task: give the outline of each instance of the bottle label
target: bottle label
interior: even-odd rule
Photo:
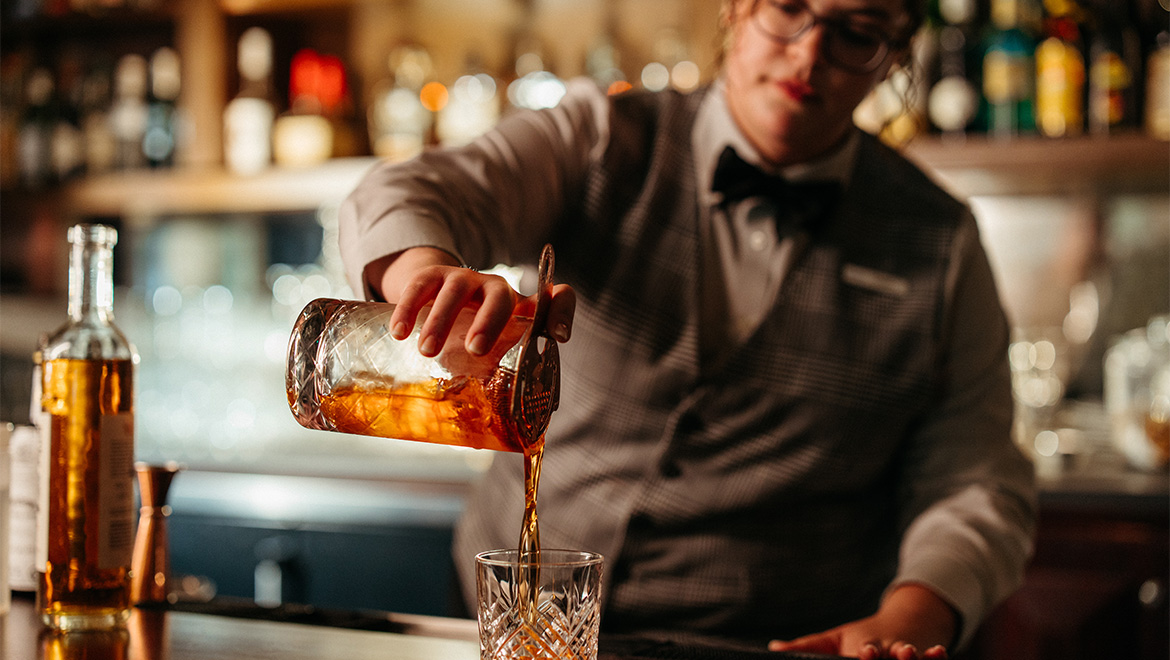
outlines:
[[[1122,122],[1127,111],[1125,93],[1132,83],[1132,75],[1128,67],[1119,54],[1111,51],[1105,51],[1094,59],[1090,73],[1094,90],[1092,95],[1091,106],[1095,122],[1100,126],[1113,126]]]
[[[36,574],[37,518],[39,491],[38,472],[39,468],[40,442],[36,429],[30,426],[17,426],[11,437],[9,449],[11,461],[9,540],[10,545],[9,564],[11,589],[19,591],[34,591],[36,587]]]
[[[47,571],[48,557],[49,517],[50,495],[49,480],[51,460],[51,449],[52,439],[51,422],[43,410],[37,421],[37,430],[40,436],[40,447],[37,478],[38,486],[38,492],[36,512],[36,520],[35,565],[38,572]]]
[[[984,93],[988,101],[995,104],[1011,103],[1020,101],[1028,96],[1031,87],[1029,79],[1030,74],[1028,58],[997,50],[987,53],[984,62]]]
[[[96,513],[99,521],[98,555],[95,563],[98,569],[116,568],[130,565],[133,551],[133,414],[128,412],[111,415],[103,415],[100,422],[99,485]],[[36,568],[43,571],[48,563],[48,550],[50,498],[50,463],[52,452],[51,424],[46,419],[39,429],[42,438],[39,480],[40,492],[37,513]]]
[[[134,538],[133,529],[133,413],[128,413],[102,416],[100,431],[101,435],[99,503],[101,520],[106,522],[100,526],[98,568],[107,569],[131,565]]]
[[[1085,72],[1079,52],[1068,43],[1055,38],[1050,38],[1041,43],[1036,52],[1037,79],[1036,102],[1037,121],[1044,134],[1053,137],[1079,133],[1083,122],[1082,109],[1082,95]]]
[[[1170,140],[1170,47],[1162,47],[1150,55],[1148,62],[1146,106],[1145,116],[1147,133],[1161,140]]]

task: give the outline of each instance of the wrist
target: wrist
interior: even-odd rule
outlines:
[[[905,583],[897,586],[887,594],[880,607],[882,614],[898,621],[912,624],[919,638],[918,642],[926,647],[937,645],[950,647],[957,637],[959,625],[961,619],[957,611],[945,600],[929,587],[914,583]]]
[[[460,266],[459,260],[446,251],[435,247],[424,246],[411,248],[382,257],[368,264],[364,271],[364,277],[374,299],[390,302],[397,302],[403,287],[413,274],[422,268],[435,265]]]

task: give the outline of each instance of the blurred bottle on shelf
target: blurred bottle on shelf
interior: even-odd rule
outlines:
[[[1035,86],[1035,41],[1030,31],[1038,16],[1032,0],[992,0],[990,7],[992,29],[988,37],[983,59],[982,85],[985,104],[985,124],[987,132],[995,137],[1006,138],[1033,132],[1035,127],[1034,112]]]
[[[303,48],[295,53],[290,63],[289,111],[276,119],[273,130],[273,152],[275,163],[288,167],[306,167],[320,163],[330,158],[334,150],[334,127],[325,114],[333,114],[345,92],[345,73],[339,58],[321,55],[313,49]]]
[[[609,94],[617,94],[633,88],[621,66],[621,52],[617,45],[616,32],[616,19],[611,11],[607,16],[605,28],[586,54],[585,68],[587,75]]]
[[[251,27],[244,31],[238,43],[237,66],[240,78],[240,91],[227,105],[224,111],[224,131],[225,163],[229,171],[241,175],[253,175],[266,169],[272,164],[272,137],[275,118],[275,108],[272,97],[273,45],[271,35],[261,27]]]
[[[1044,39],[1036,49],[1036,123],[1040,134],[1049,137],[1077,136],[1083,132],[1084,120],[1085,56],[1081,25],[1085,22],[1082,10],[1073,0],[1044,0],[1046,15],[1044,22]]]
[[[157,49],[152,55],[150,61],[150,88],[146,127],[141,147],[147,163],[154,168],[173,166],[181,132],[181,123],[178,116],[177,103],[181,86],[181,70],[179,56],[175,50],[168,47]]]
[[[404,45],[394,48],[388,59],[389,77],[378,82],[372,94],[373,100],[368,111],[368,124],[371,145],[374,155],[393,161],[402,161],[421,153],[432,127],[434,117],[423,105],[419,97],[422,87],[433,75],[432,61],[426,48],[415,45]]]
[[[653,42],[652,51],[652,60],[642,68],[639,78],[642,87],[651,91],[659,91],[670,88],[683,92],[687,92],[697,88],[700,82],[700,70],[690,56],[689,49],[680,32],[672,27],[659,31]]]
[[[119,58],[114,80],[114,100],[110,112],[110,121],[116,147],[114,164],[116,169],[128,170],[142,168],[146,162],[142,149],[142,143],[146,130],[148,111],[146,99],[148,83],[148,63],[145,57],[132,53]]]
[[[978,69],[969,65],[976,41],[975,34],[978,9],[975,0],[937,0],[936,11],[939,27],[937,35],[937,79],[930,88],[927,97],[927,114],[932,125],[946,136],[962,136],[972,124],[978,112],[980,102],[976,76]]]
[[[23,100],[24,92],[22,87],[21,70],[23,63],[20,57],[14,55],[0,59],[0,186],[6,189],[20,184],[19,138],[22,121]]]
[[[497,80],[480,66],[478,57],[470,56],[463,72],[451,86],[448,101],[438,112],[435,129],[440,145],[455,146],[466,144],[491,129],[498,121],[500,113],[500,101]]]
[[[1099,4],[1096,11],[1097,26],[1090,44],[1089,59],[1088,119],[1090,131],[1098,136],[1135,129],[1138,125],[1137,83],[1140,79],[1141,64],[1140,45],[1137,32],[1128,9],[1128,3]]]
[[[37,67],[30,72],[24,86],[24,107],[18,135],[18,151],[21,184],[28,188],[37,188],[49,184],[51,176],[50,145],[54,121],[52,105],[55,84],[50,69],[43,67]]]
[[[112,98],[112,68],[109,61],[104,58],[99,57],[97,62],[92,63],[83,80],[80,106],[83,148],[86,173],[90,175],[102,174],[114,168],[117,152],[117,143],[111,123],[110,113]]]
[[[58,63],[58,74],[54,104],[54,123],[50,140],[50,164],[54,182],[63,182],[80,175],[84,168],[84,144],[80,121],[80,111],[79,107],[82,88],[82,64],[79,56],[76,52],[66,51],[60,57]]]
[[[1146,72],[1146,90],[1144,110],[1144,129],[1149,135],[1162,140],[1170,140],[1170,25],[1167,25],[1167,14],[1162,14],[1162,29],[1157,32],[1147,59]],[[1169,5],[1166,12],[1170,12]]]
[[[546,67],[539,40],[533,36],[529,35],[518,40],[516,45],[515,72],[516,78],[507,85],[507,98],[510,106],[514,108],[540,109],[555,107],[567,91],[564,82]]]

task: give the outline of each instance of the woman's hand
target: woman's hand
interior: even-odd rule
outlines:
[[[535,297],[523,298],[501,277],[464,268],[447,252],[434,248],[413,248],[373,263],[367,269],[366,275],[373,288],[397,306],[390,320],[392,336],[400,340],[406,338],[414,328],[419,312],[429,304],[431,309],[420,330],[419,352],[432,358],[443,346],[460,311],[466,307],[478,310],[465,338],[465,347],[471,355],[484,355],[491,351],[512,314],[529,314],[535,309]],[[575,304],[575,292],[566,285],[554,285],[549,309],[547,330],[554,339],[563,343],[569,340]]]
[[[921,585],[907,584],[898,587],[888,594],[874,615],[821,632],[790,641],[773,640],[769,645],[769,651],[792,651],[838,655],[855,656],[862,660],[876,660],[880,658],[891,658],[897,660],[941,660],[948,657],[944,645],[953,637],[957,623],[957,616],[950,606],[933,592]]]

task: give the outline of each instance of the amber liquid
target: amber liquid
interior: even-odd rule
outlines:
[[[519,543],[519,559],[534,564],[539,561],[540,546],[537,510],[537,496],[544,446],[543,436],[528,445],[520,435],[510,411],[513,375],[498,369],[489,381],[466,378],[415,383],[384,390],[352,387],[337,388],[319,401],[320,412],[339,432],[523,453],[525,460],[525,508]],[[523,571],[518,582],[516,598],[527,618],[535,619],[536,592],[538,583],[538,569],[534,567]]]
[[[1152,412],[1145,415],[1145,431],[1150,442],[1157,452],[1159,457],[1163,462],[1170,458],[1170,418],[1165,414],[1160,412],[1156,414]]]
[[[110,627],[124,622],[130,609],[130,557],[133,541],[133,454],[132,431],[132,364],[129,360],[92,360],[56,359],[43,364],[42,404],[49,418],[48,474],[47,529],[47,554],[38,594],[41,616],[50,627],[66,630]]]
[[[475,378],[439,379],[423,383],[413,383],[389,389],[364,389],[356,387],[340,387],[320,399],[319,406],[322,413],[333,425],[334,431],[511,452],[524,452],[524,447],[510,413],[511,375],[501,370],[486,382]]]

